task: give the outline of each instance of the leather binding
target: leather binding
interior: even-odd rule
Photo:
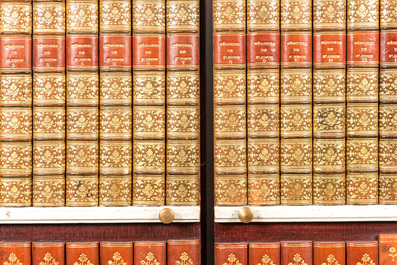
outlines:
[[[0,243],[0,250],[2,254],[0,258],[0,262],[3,264],[6,263],[11,263],[16,262],[19,264],[23,265],[27,265],[31,264],[31,243],[29,242],[4,242]]]
[[[346,245],[346,257],[347,255],[346,263],[347,265],[360,263],[363,264],[367,263],[368,264],[372,264],[376,265],[381,264],[383,265],[383,263],[379,263],[378,258],[378,242],[376,241],[371,241],[367,242],[363,241],[365,242],[347,242]]]
[[[397,244],[397,235],[395,234],[381,234],[378,236],[379,248],[379,264],[386,265],[391,265],[395,264],[395,260],[397,256],[396,254]]]
[[[150,265],[151,264],[166,265],[167,263],[166,250],[166,242],[159,241],[157,242],[135,242],[134,247],[134,264]]]
[[[313,263],[313,257],[312,242],[310,241],[298,241],[294,242],[281,242],[281,265],[296,264],[303,264],[312,265]]]
[[[39,265],[45,263],[53,265],[59,264],[60,265],[65,265],[65,243],[61,242],[33,242],[32,245],[32,265]]]
[[[312,1],[306,0],[281,0],[281,17],[280,60],[281,64],[280,79],[280,153],[281,189],[281,205],[308,205],[312,204],[312,96]]]
[[[66,2],[66,90],[67,97],[66,110],[66,206],[98,206],[98,200],[99,144],[99,77],[98,70],[99,66],[98,49],[98,34],[99,24],[98,20],[99,14],[97,1],[89,0],[71,0]]]
[[[200,240],[169,240],[167,243],[167,264],[189,264],[196,265],[200,264]]]
[[[99,45],[100,55],[99,59],[100,71],[100,127],[99,131],[100,145],[99,151],[100,157],[99,168],[99,205],[108,206],[127,206],[132,204],[132,121],[133,117],[132,108],[132,40],[131,34],[132,22],[131,1],[121,0],[114,1],[104,0],[99,1]]]
[[[133,52],[132,62],[133,70],[133,139],[133,192],[132,205],[165,205],[166,167],[166,163],[165,159],[166,153],[165,135],[166,125],[166,103],[165,99],[166,89],[166,39],[165,35],[166,31],[166,5],[165,0],[138,0],[133,2],[132,14]],[[152,19],[148,16],[143,14],[150,13],[156,18]]]
[[[230,263],[231,264],[235,264],[248,265],[248,245],[245,243],[215,243],[215,265],[221,265]]]
[[[100,264],[103,265],[113,265],[120,264],[129,265],[133,265],[133,242],[101,242],[100,245]]]
[[[278,243],[250,243],[249,246],[249,255],[248,253],[249,259],[249,265],[256,265],[261,264],[259,265],[272,264],[280,264],[280,243],[276,242]]]
[[[397,54],[396,50],[397,46],[396,15],[393,11],[396,3],[386,0],[381,3],[380,10],[380,65],[379,88],[379,176],[379,204],[393,204],[397,203],[396,189],[397,185],[397,166],[395,157],[392,153],[396,147],[397,135],[395,132],[396,128],[393,116],[397,109],[396,89],[392,82],[397,82],[397,77],[395,73],[397,66]]]
[[[1,49],[0,56],[0,99],[0,186],[6,189],[1,190],[0,201],[0,206],[31,206],[32,202],[32,190],[31,186],[32,182],[32,70],[32,56],[31,52],[32,36],[32,4],[28,1],[2,1],[0,4],[0,45]]]
[[[99,251],[98,242],[69,242],[67,243],[66,244],[66,265],[77,265],[77,264],[81,265],[90,264],[95,265],[99,265]]]
[[[247,80],[246,73],[246,6],[247,4],[245,0],[215,0],[213,3],[213,48],[214,64],[213,68],[214,88],[214,155],[215,205],[247,205],[247,144],[246,121],[246,97],[247,93],[246,84]],[[231,190],[237,189],[237,193],[232,194]],[[228,15],[231,10],[234,15],[232,16]]]
[[[167,156],[166,169],[167,178],[166,185],[166,205],[198,205],[200,165],[199,115],[200,111],[199,104],[200,85],[199,72],[200,58],[199,49],[200,45],[199,30],[199,0],[167,0],[166,7],[167,56],[166,60],[167,70],[167,97],[166,101],[167,115],[167,133],[166,158]],[[189,124],[195,128],[194,134],[176,134],[176,130],[182,130],[177,124],[185,121],[182,110],[194,106]],[[184,188],[190,191],[187,193],[180,193],[178,189]],[[181,17],[182,10],[187,13],[187,18]],[[183,115],[174,115],[178,113]]]
[[[345,167],[346,129],[346,103],[345,96],[346,74],[346,0],[329,1],[321,0],[315,0],[313,10],[313,103],[313,169],[314,173],[313,178],[313,204],[320,205],[332,205],[345,204],[345,175],[346,171]]]
[[[346,204],[378,204],[378,190],[376,186],[378,182],[378,109],[379,55],[379,0],[362,1],[347,0],[347,71],[346,78],[347,82],[346,87],[346,117],[347,131],[346,154],[346,168],[347,172],[346,179]],[[359,182],[361,186],[367,185],[365,190],[359,188]],[[363,13],[362,10],[371,10],[371,12]]]
[[[345,242],[314,242],[313,245],[313,265],[330,264],[336,264],[345,265],[346,263],[346,246]]]
[[[280,114],[279,99],[280,49],[280,28],[279,23],[280,5],[279,1],[255,0],[249,0],[247,4],[247,115],[247,130],[248,192],[248,204],[253,205],[276,205],[280,204],[280,181],[279,176],[280,172],[279,163],[280,137],[279,118]],[[239,124],[235,127],[245,131],[245,126]],[[245,121],[244,117],[238,119]],[[260,11],[267,10],[267,12]]]
[[[65,40],[66,22],[65,1],[45,1],[35,0],[33,4],[33,206],[65,206],[65,154],[66,150],[65,141],[65,131],[66,115],[65,104],[66,97],[65,92],[66,88],[65,77]]]

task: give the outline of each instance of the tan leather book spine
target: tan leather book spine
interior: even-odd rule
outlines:
[[[61,242],[33,242],[32,245],[32,265],[48,264],[49,265],[65,265],[65,243]]]
[[[347,242],[346,247],[346,258],[347,256],[346,263],[348,265],[355,265],[360,263],[363,264],[367,263],[368,264],[373,264],[375,265],[380,264],[378,258],[378,242],[376,241],[372,241],[368,242]]]
[[[381,234],[378,236],[379,248],[379,264],[386,265],[391,265],[395,264],[397,255],[396,253],[397,243],[397,235],[395,234]]]
[[[151,265],[151,264],[166,265],[167,263],[166,242],[162,242],[161,241],[157,242],[135,242],[134,247],[134,264]]]
[[[296,264],[303,264],[312,265],[313,263],[313,257],[312,242],[304,241],[298,241],[294,242],[281,242],[281,265]]]
[[[101,242],[100,245],[100,264],[103,265],[113,265],[120,264],[129,265],[133,265],[133,242]]]
[[[281,255],[280,251],[281,247],[279,242],[275,243],[249,243],[249,254],[248,252],[249,260],[249,265],[257,265],[280,264],[280,255]]]
[[[313,265],[323,265],[321,264],[334,265],[338,264],[341,265],[345,265],[346,263],[346,246],[345,242],[314,242],[313,245]]]
[[[67,244],[66,242],[66,265],[86,265],[90,264],[95,265],[99,265],[99,251],[98,242],[80,242],[76,243],[72,242],[68,242]]]
[[[6,263],[10,264],[13,263],[17,263],[23,265],[27,265],[31,264],[31,243],[29,242],[14,242],[3,242],[1,243],[0,244],[0,250],[2,254],[0,258],[0,262],[3,264]]]
[[[167,243],[167,264],[186,264],[197,265],[201,264],[200,261],[200,240],[169,240]]]
[[[248,265],[248,245],[245,243],[215,243],[215,265],[231,264],[232,265]]]

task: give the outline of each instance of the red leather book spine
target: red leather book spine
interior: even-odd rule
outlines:
[[[0,256],[0,262],[3,264],[10,264],[15,263],[23,265],[30,265],[31,263],[31,243],[29,242],[23,242],[19,243],[9,242],[8,243],[2,242],[4,243],[0,243],[0,250],[2,254]]]
[[[134,245],[134,264],[152,264],[165,265],[167,264],[166,251],[166,242],[136,242]]]
[[[99,265],[99,253],[98,242],[83,242],[75,243],[69,242],[71,243],[66,243],[66,265]]]
[[[32,68],[32,5],[30,2],[18,1],[2,1],[0,4],[0,11],[2,15],[0,18],[0,45],[1,49],[0,54],[0,81],[2,88],[0,92],[0,185],[0,206],[31,206],[32,200],[32,191],[31,187],[32,183],[32,82],[31,74]],[[8,156],[14,153],[15,158],[12,162]],[[12,93],[9,89],[13,89]]]
[[[386,265],[391,265],[395,264],[397,256],[396,250],[397,248],[397,234],[380,234],[378,238],[379,246],[379,264]]]
[[[101,242],[100,245],[100,264],[103,265],[115,265],[120,264],[129,265],[133,265],[133,243],[131,242]]]
[[[247,244],[243,243],[215,243],[215,265],[222,265],[226,263],[226,264],[235,265],[248,265],[248,257]]]
[[[347,0],[347,71],[346,98],[347,102],[346,115],[347,132],[346,153],[346,171],[347,169],[346,182],[347,196],[346,200],[347,204],[374,204],[378,203],[378,118],[378,110],[379,56],[379,0],[372,0],[364,2],[353,0]],[[364,9],[373,10],[364,15],[362,11]],[[359,189],[361,185],[366,185],[367,189]],[[364,83],[369,84],[365,88],[361,85],[359,85]],[[360,148],[365,153],[360,153]],[[366,149],[361,148],[366,145]]]
[[[347,254],[346,265],[367,264],[371,264],[375,265],[380,264],[378,260],[378,244],[377,240],[372,242],[347,242]]]
[[[58,243],[38,242],[33,242],[32,245],[32,265],[48,264],[49,265],[65,265],[65,243]]]
[[[334,265],[338,264],[341,265],[345,265],[346,263],[346,251],[345,242],[314,242],[313,245],[313,265],[323,265],[321,264]]]
[[[303,241],[301,242],[281,242],[281,265],[298,264],[302,264],[313,265],[312,242]]]
[[[250,243],[249,246],[249,265],[255,265],[280,264],[280,254],[281,256],[280,247],[280,243]]]
[[[186,264],[197,265],[201,264],[200,261],[200,240],[169,240],[167,243],[167,264]]]

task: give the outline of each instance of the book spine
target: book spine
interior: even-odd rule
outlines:
[[[166,170],[167,174],[166,195],[166,205],[199,205],[199,192],[200,156],[199,123],[200,112],[199,105],[200,85],[199,72],[200,58],[199,49],[200,45],[199,30],[199,0],[167,0],[166,6],[167,57],[167,71],[166,75],[167,81],[167,99],[166,103],[167,107],[167,141],[166,152],[167,162]],[[186,122],[183,114],[188,110],[191,118]],[[182,10],[186,10],[187,20],[179,15]],[[178,192],[182,189],[190,191],[184,195]]]
[[[310,242],[305,241],[299,242],[281,242],[281,265],[285,265],[294,264],[294,265],[303,264],[312,265],[313,263],[312,244],[311,240]]]
[[[347,255],[346,263],[347,265],[366,264],[370,264],[377,265],[381,263],[378,263],[378,244],[377,240],[372,242],[347,242],[346,249],[346,257]]]
[[[380,5],[380,65],[379,88],[379,178],[379,204],[397,204],[397,199],[395,185],[397,185],[397,160],[393,152],[397,152],[397,144],[396,123],[393,119],[397,111],[397,100],[394,82],[397,82],[397,76],[395,72],[397,68],[397,54],[396,50],[397,46],[397,36],[396,23],[397,15],[394,11],[396,3],[389,0],[383,0]]]
[[[100,245],[100,265],[114,265],[118,264],[133,265],[133,243],[131,242],[101,242]]]
[[[3,242],[1,243],[0,244],[0,249],[1,253],[0,258],[0,262],[3,264],[14,264],[27,265],[31,265],[31,243],[29,242],[7,242]]]
[[[397,252],[396,254],[397,244],[397,234],[381,234],[378,236],[379,248],[379,264],[386,265],[394,265],[396,262]]]
[[[213,40],[214,68],[213,66],[214,90],[214,168],[215,174],[214,178],[215,184],[215,205],[247,205],[247,176],[246,107],[246,0],[213,0],[213,27],[214,31]],[[229,12],[233,12],[233,16],[229,16]],[[229,192],[232,190],[236,192]]]
[[[61,242],[56,243],[40,242],[33,242],[32,245],[32,265],[48,264],[49,265],[65,265],[65,243]]]
[[[132,205],[165,205],[165,156],[166,152],[165,137],[166,118],[165,100],[166,78],[165,74],[166,60],[165,54],[166,50],[165,27],[166,20],[165,15],[165,0],[137,0],[133,2],[133,63],[133,89],[134,93],[133,100],[133,196]],[[151,13],[151,17],[144,15],[146,13]]]
[[[248,265],[248,247],[246,243],[215,243],[215,265],[222,265],[226,263],[226,264],[235,265]]]
[[[280,243],[250,243],[249,246],[249,255],[248,253],[249,259],[249,265],[261,265],[280,264]]]
[[[107,0],[100,0],[99,5],[99,25],[100,29],[99,46],[100,56],[99,60],[100,72],[100,127],[99,132],[100,146],[99,151],[100,157],[99,168],[99,205],[110,206],[126,206],[131,205],[132,197],[132,73],[131,69],[132,65],[132,51],[131,47],[132,43],[131,30],[132,26],[131,17],[131,1],[127,0],[119,0],[115,1]],[[117,186],[117,190],[113,189]]]
[[[167,243],[167,264],[189,264],[196,265],[200,264],[200,240],[169,240]]]
[[[280,133],[281,139],[280,147],[281,191],[281,205],[312,205],[312,88],[312,0],[281,0],[281,52],[280,91],[281,101],[280,114],[281,120],[280,125],[281,129]]]
[[[99,85],[98,62],[98,2],[93,0],[66,0],[66,56],[67,82],[66,122],[67,120],[66,133],[67,142],[66,151],[66,206],[94,206],[98,205],[98,182],[99,152],[98,130],[99,120]]]
[[[314,0],[313,29],[313,137],[313,203],[319,205],[330,205],[345,204],[346,199],[345,194],[345,172],[346,126],[346,108],[345,95],[346,73],[346,0],[327,1],[323,0]],[[324,10],[334,10],[331,12],[324,12]],[[331,187],[332,192],[329,191]]]
[[[98,242],[81,242],[77,243],[66,243],[66,265],[99,265],[99,251]]]
[[[324,264],[331,265],[345,265],[346,263],[346,246],[345,242],[314,242],[313,245],[313,265],[320,265]]]
[[[280,51],[280,23],[279,18],[280,8],[280,4],[278,0],[247,0],[247,134],[248,138],[247,143],[248,177],[248,204],[253,205],[276,205],[280,204],[280,181],[279,177],[280,171],[279,161],[280,143],[280,128],[279,123],[280,109],[279,105]],[[268,10],[264,13],[260,10]]]
[[[379,61],[379,0],[360,1],[358,0],[347,0],[347,74],[346,78],[347,82],[346,88],[347,114],[346,171],[347,169],[346,182],[347,196],[346,200],[347,204],[376,204],[378,200],[378,99]],[[359,189],[361,185],[366,185],[367,189]],[[362,10],[368,10],[363,13]]]
[[[31,206],[32,184],[32,67],[31,47],[32,37],[32,4],[28,1],[1,1],[0,6],[0,45],[1,49],[0,54],[0,129],[0,206]]]
[[[66,87],[65,78],[65,28],[66,18],[64,1],[45,1],[35,0],[33,4],[33,206],[65,206],[65,200],[65,117],[65,91]]]
[[[167,264],[166,249],[166,242],[162,242],[158,241],[160,242],[136,242],[134,245],[134,264],[143,264],[148,265],[150,264],[165,265]]]

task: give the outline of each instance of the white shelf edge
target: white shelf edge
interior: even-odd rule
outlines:
[[[339,205],[337,206],[249,206],[254,214],[254,218],[251,222],[353,222],[376,221],[397,221],[397,205]],[[215,223],[233,223],[240,222],[238,216],[238,212],[243,206],[215,206]]]
[[[46,224],[97,223],[161,223],[159,216],[160,211],[164,208],[169,208],[173,210],[175,214],[175,218],[173,223],[191,223],[200,221],[200,206],[172,206],[150,207],[130,206],[128,207],[0,207],[0,224]]]

